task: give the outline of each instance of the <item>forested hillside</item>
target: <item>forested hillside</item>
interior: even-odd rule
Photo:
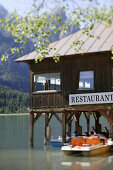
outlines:
[[[0,113],[20,113],[27,112],[27,108],[29,105],[29,95],[26,93],[21,92],[16,90],[12,90],[11,88],[5,86],[1,86],[0,84]]]

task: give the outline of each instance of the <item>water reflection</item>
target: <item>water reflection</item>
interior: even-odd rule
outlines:
[[[79,170],[83,169],[92,170],[102,169],[103,170],[105,168],[106,170],[106,166],[107,168],[109,164],[110,166],[109,170],[111,169],[112,166],[113,168],[113,153],[107,153],[101,156],[89,157],[72,157],[70,159],[68,155],[67,157],[65,156],[64,155],[64,159],[61,163],[62,167],[67,169],[76,170],[74,169]],[[75,158],[75,162],[74,160]],[[111,164],[112,164],[111,166],[110,164]],[[72,161],[69,161],[70,160]]]
[[[46,166],[46,170],[61,170],[62,168],[61,161],[62,163],[62,155],[61,148],[60,147],[56,147],[46,146],[44,147],[45,153]]]
[[[37,170],[35,169],[41,170],[39,169],[44,170],[61,170],[62,168],[61,161],[62,163],[62,153],[60,149],[61,148],[52,148],[49,146],[45,146],[42,151],[42,147],[41,150],[38,148],[33,149],[29,150],[29,170]]]
[[[45,146],[43,151],[38,149],[39,150],[33,149],[34,150],[29,150],[29,170],[34,170],[37,168],[43,170],[79,170],[99,170],[105,170],[107,169],[112,170],[113,164],[113,153],[107,153],[103,155],[94,157],[83,157],[79,156],[79,155],[75,157],[76,156],[67,156],[62,153],[60,149],[61,148],[53,148],[49,146]]]

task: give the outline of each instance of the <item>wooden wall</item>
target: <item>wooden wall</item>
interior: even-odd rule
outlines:
[[[112,62],[109,53],[95,53],[91,54],[88,54],[62,57],[58,63],[55,63],[53,59],[46,59],[39,63],[29,62],[30,70],[30,107],[33,108],[40,108],[59,107],[67,107],[69,102],[69,94],[76,93],[82,93],[99,92],[112,91],[111,84],[112,79],[111,74]],[[61,76],[61,92],[54,93],[38,94],[32,94],[33,86],[33,81],[32,83],[33,78],[33,74],[40,73],[58,73],[56,72],[60,72]],[[94,89],[92,90],[78,90],[79,80],[79,72],[82,71],[94,71]]]

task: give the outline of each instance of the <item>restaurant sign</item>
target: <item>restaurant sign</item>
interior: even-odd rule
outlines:
[[[79,94],[70,94],[69,97],[69,105],[77,105],[92,104],[100,104],[109,103],[113,103],[113,92],[105,92],[101,93],[95,93]]]

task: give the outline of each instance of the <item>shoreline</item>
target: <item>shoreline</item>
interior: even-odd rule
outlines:
[[[31,115],[28,113],[10,113],[6,114],[0,114],[0,116],[22,116]]]

